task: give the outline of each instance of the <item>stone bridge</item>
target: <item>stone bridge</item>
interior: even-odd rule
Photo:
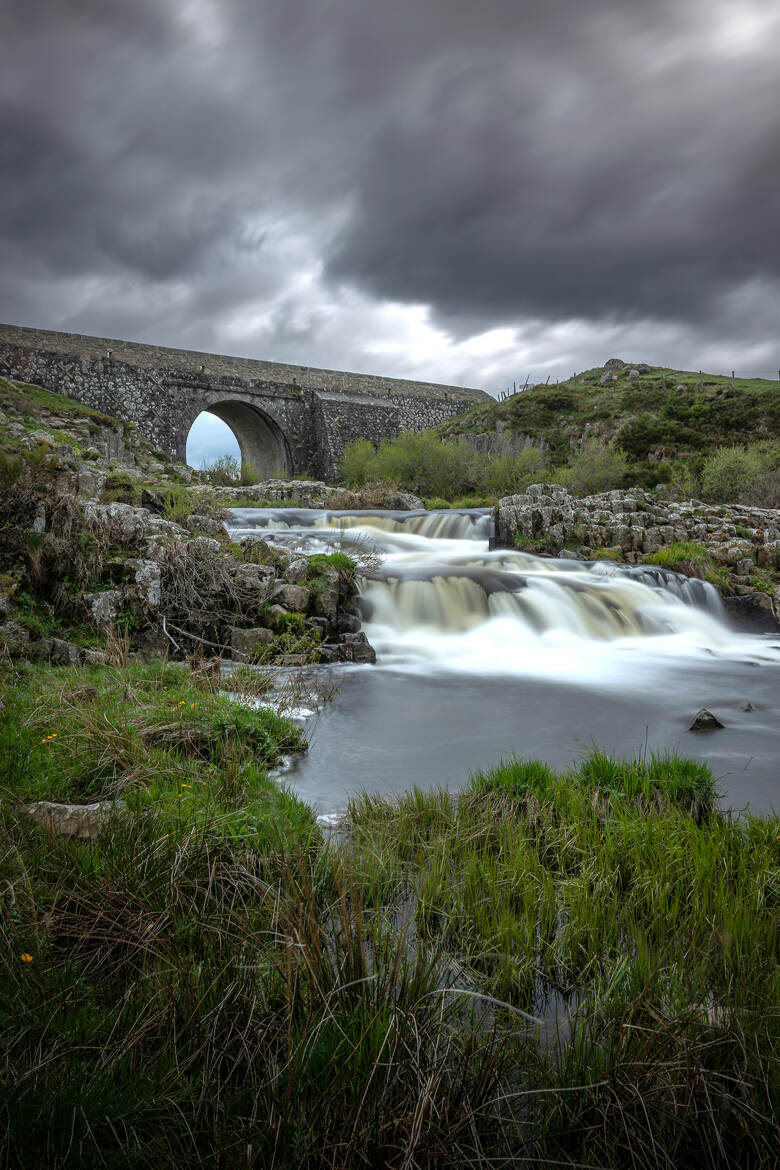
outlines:
[[[156,447],[178,460],[185,461],[187,436],[196,417],[205,410],[221,418],[235,434],[244,463],[251,463],[262,478],[308,473],[330,481],[337,477],[344,446],[362,437],[376,443],[403,430],[419,430],[436,425],[475,402],[493,400],[480,390],[311,368],[0,324],[0,375],[58,392],[135,425]]]

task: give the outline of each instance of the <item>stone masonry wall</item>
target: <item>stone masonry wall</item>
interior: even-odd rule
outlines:
[[[174,458],[184,460],[187,435],[198,413],[222,402],[243,402],[265,415],[283,436],[287,471],[297,473],[308,470],[323,478],[334,479],[345,444],[363,437],[375,442],[406,429],[418,430],[438,424],[476,400],[490,399],[483,391],[164,348],[112,340],[0,325],[0,374],[67,395],[98,410],[134,423],[148,440]]]

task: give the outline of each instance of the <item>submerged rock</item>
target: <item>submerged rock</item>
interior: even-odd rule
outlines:
[[[706,731],[720,729],[725,726],[707,709],[702,707],[696,715],[689,727],[690,731]]]

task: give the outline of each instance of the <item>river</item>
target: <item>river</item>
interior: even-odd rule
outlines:
[[[656,569],[543,558],[511,550],[491,550],[492,514],[485,510],[350,513],[286,509],[234,509],[229,531],[235,540],[251,534],[308,553],[339,550],[355,556],[369,567],[361,581],[362,627],[377,653],[377,665],[327,667],[338,688],[335,698],[306,723],[310,752],[292,762],[283,779],[326,818],[344,811],[349,795],[362,789],[387,795],[413,787],[462,787],[472,771],[511,755],[540,758],[563,769],[593,744],[619,755],[669,751],[705,759],[712,765],[724,806],[764,813],[780,808],[780,635],[748,635],[731,626],[713,586]],[[721,730],[695,733],[687,729],[699,708],[706,707],[725,725]]]

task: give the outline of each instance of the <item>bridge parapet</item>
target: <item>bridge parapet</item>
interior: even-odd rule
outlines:
[[[474,402],[492,399],[479,390],[181,350],[102,338],[0,324],[0,374],[47,388],[134,424],[157,448],[182,461],[185,457],[187,435],[196,417],[205,409],[224,419],[237,437],[244,459],[252,461],[263,476],[309,471],[322,478],[334,480],[345,444],[364,437],[374,442],[405,429],[418,430],[437,425]]]

